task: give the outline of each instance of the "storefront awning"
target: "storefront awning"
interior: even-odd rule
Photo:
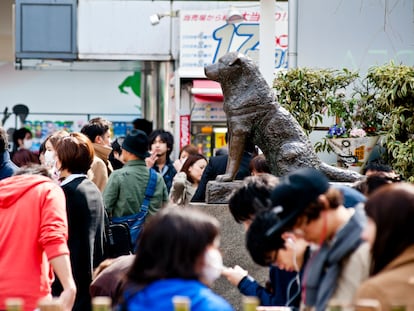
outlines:
[[[193,86],[191,90],[191,94],[192,94],[196,103],[201,103],[222,102],[223,100],[223,96],[220,84],[217,82],[209,80],[193,80]]]

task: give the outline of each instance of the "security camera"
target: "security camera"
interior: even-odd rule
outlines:
[[[152,26],[153,24],[153,26],[159,24],[160,20],[160,15],[158,14],[154,14],[150,16],[150,21]]]

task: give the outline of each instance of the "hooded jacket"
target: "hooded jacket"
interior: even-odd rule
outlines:
[[[189,298],[191,302],[191,311],[230,311],[234,310],[230,304],[223,298],[215,293],[208,287],[196,280],[172,279],[165,279],[163,280],[155,281],[139,291],[134,293],[127,289],[124,296],[127,306],[127,310],[155,310],[172,311],[174,310],[172,300],[173,296],[185,296]]]
[[[24,299],[24,310],[35,310],[38,300],[50,294],[53,275],[49,261],[58,256],[69,254],[67,244],[68,232],[65,199],[62,189],[47,177],[35,175],[19,175],[0,180],[0,310],[5,309],[4,299],[11,297],[20,297]]]

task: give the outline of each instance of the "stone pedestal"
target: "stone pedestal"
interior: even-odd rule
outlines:
[[[228,203],[230,195],[232,194],[233,190],[237,188],[241,185],[242,181],[238,180],[240,181],[226,182],[209,181],[206,186],[206,193],[205,200],[207,204],[224,204]]]
[[[221,229],[221,243],[220,248],[222,252],[224,264],[225,266],[234,267],[234,265],[238,265],[248,271],[250,275],[254,277],[261,285],[264,285],[269,276],[269,269],[256,265],[251,259],[245,246],[245,236],[244,227],[240,224],[236,223],[230,212],[227,204],[193,204],[192,202],[191,207],[198,208],[215,217],[219,220]],[[214,284],[212,289],[232,304],[236,310],[242,310],[242,295],[239,291],[238,288],[232,285],[223,276],[214,283]]]

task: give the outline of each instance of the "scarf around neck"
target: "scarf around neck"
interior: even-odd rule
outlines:
[[[309,307],[315,307],[317,311],[324,311],[331,296],[333,295],[337,285],[338,278],[340,274],[342,261],[346,258],[361,245],[363,241],[360,236],[365,222],[365,214],[363,208],[356,208],[354,214],[341,230],[335,235],[332,243],[325,241],[322,245],[309,260],[305,271],[306,277],[306,283],[303,285],[306,293],[304,304]]]

